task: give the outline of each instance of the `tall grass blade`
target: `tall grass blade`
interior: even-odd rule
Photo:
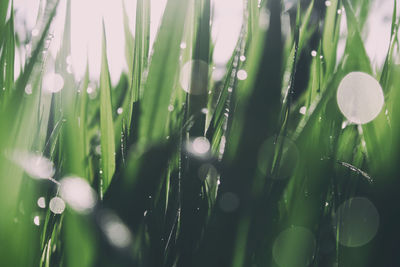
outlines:
[[[100,190],[101,194],[104,194],[111,182],[115,169],[115,147],[114,128],[112,112],[111,97],[111,90],[110,77],[106,51],[106,40],[104,24],[103,25],[102,57],[101,72],[100,77],[100,122],[101,144],[101,170],[102,172],[100,184]]]

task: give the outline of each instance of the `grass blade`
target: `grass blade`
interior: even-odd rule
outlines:
[[[112,113],[111,94],[111,90],[110,77],[106,51],[106,38],[105,33],[104,22],[103,24],[102,57],[100,87],[100,122],[101,144],[101,160],[102,172],[100,184],[100,191],[101,195],[105,193],[107,189],[111,182],[115,169],[115,146],[114,127]]]

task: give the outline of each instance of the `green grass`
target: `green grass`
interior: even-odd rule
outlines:
[[[67,58],[71,51],[71,4],[68,0],[61,49],[54,60],[46,49],[46,43],[51,40],[49,30],[56,15],[58,0],[48,1],[38,17],[41,26],[39,36],[32,37],[32,52],[18,77],[14,77],[15,50],[22,46],[14,29],[13,0],[3,0],[0,6],[0,266],[175,266],[180,267],[203,266],[282,266],[399,266],[398,246],[400,217],[398,208],[400,124],[399,55],[397,3],[393,0],[393,16],[386,60],[382,66],[373,67],[365,49],[366,21],[373,11],[369,0],[331,0],[329,8],[320,0],[300,1],[286,12],[281,0],[245,1],[241,33],[221,81],[212,80],[214,44],[210,38],[214,13],[210,0],[168,0],[153,47],[150,53],[150,0],[137,0],[135,32],[130,32],[128,15],[124,12],[125,52],[128,68],[115,86],[111,85],[104,25],[102,47],[100,81],[91,81],[88,66],[84,78],[78,82],[68,70]],[[367,124],[342,126],[346,119],[341,113],[336,102],[336,91],[344,76],[353,71],[361,71],[376,77],[383,89],[386,103],[377,118]],[[368,229],[359,224],[346,234],[347,224],[340,223],[341,204],[354,197],[365,197],[373,203],[379,215],[379,230],[368,243],[355,247],[347,246],[342,242],[356,242],[358,229],[366,237]],[[97,206],[82,212],[63,192],[64,177],[81,177],[96,192]],[[64,80],[63,90],[48,95],[41,84],[47,67],[52,64]],[[54,163],[54,175],[35,180],[34,166],[43,162]],[[340,26],[345,15],[347,23],[346,42],[343,56],[337,60]],[[56,196],[63,197],[67,205],[63,214],[55,214],[49,208],[49,200]],[[188,89],[182,90],[181,70],[188,61],[192,61]],[[283,34],[282,15],[291,13],[291,27],[288,35]],[[211,147],[204,153],[198,153],[196,145],[203,143],[206,137]],[[38,208],[37,199],[45,196],[46,208]],[[238,79],[238,71],[247,73],[247,79]],[[87,92],[89,87],[98,92],[95,97]],[[81,198],[91,192],[79,191]],[[299,113],[300,107],[305,107],[305,115]],[[311,58],[310,51],[316,50],[316,56]],[[33,223],[38,215],[39,227]]]

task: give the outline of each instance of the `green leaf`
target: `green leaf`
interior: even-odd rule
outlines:
[[[326,11],[324,27],[323,35],[322,40],[322,49],[324,56],[326,64],[326,72],[330,74],[333,72],[336,64],[336,55],[340,29],[341,17],[342,15],[337,14],[337,10],[341,7],[338,0],[332,0],[331,5]]]
[[[142,84],[143,80],[143,75],[144,71],[147,66],[148,62],[149,47],[150,33],[150,0],[138,0],[136,8],[135,40],[134,50],[133,57],[133,66],[131,76],[131,87],[129,101],[129,112],[126,113],[128,125],[131,129],[131,123],[134,102],[137,102],[141,97]]]
[[[93,266],[95,259],[96,245],[96,241],[94,237],[94,230],[91,223],[93,222],[86,217],[80,216],[74,213],[68,212],[65,219],[64,233],[65,247],[65,260],[66,266],[77,266],[88,267]]]
[[[102,60],[100,78],[100,122],[101,144],[101,169],[102,171],[100,189],[102,195],[106,191],[112,179],[115,169],[115,155],[114,128],[112,114],[111,93],[111,89],[109,69],[108,65],[106,47],[106,38],[104,22],[103,23],[103,30],[102,53]]]
[[[145,145],[153,142],[157,142],[166,137],[166,131],[168,115],[168,107],[173,89],[176,81],[178,71],[180,50],[180,44],[182,37],[185,18],[189,1],[183,0],[169,0],[164,13],[158,35],[154,44],[154,53],[150,65],[148,73],[148,78],[144,86],[143,99],[141,103],[142,112],[139,124],[139,140],[141,144]]]
[[[345,54],[343,58],[342,65],[342,69],[345,74],[352,71],[361,71],[372,75],[372,69],[370,61],[365,49],[360,33],[359,23],[352,6],[349,0],[344,0],[343,3],[346,11],[346,15],[348,28],[348,35],[346,43]]]

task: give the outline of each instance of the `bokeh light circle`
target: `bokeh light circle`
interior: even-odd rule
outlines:
[[[275,261],[279,266],[284,267],[304,267],[309,265],[312,261],[314,257],[316,246],[316,241],[314,236],[312,232],[308,229],[304,227],[300,226],[293,226],[281,232],[275,240],[273,246],[272,254]]]
[[[61,180],[60,193],[61,197],[77,212],[86,214],[90,212],[94,207],[97,201],[97,197],[95,191],[91,187],[87,181],[81,178],[77,177],[66,177]]]
[[[60,74],[56,73],[49,73],[44,76],[42,84],[43,88],[44,91],[48,93],[56,93],[60,91],[64,86],[64,80],[62,76]]]
[[[373,239],[377,232],[379,227],[379,214],[376,208],[372,202],[366,198],[362,197],[355,197],[346,201],[339,206],[333,219],[334,229],[336,234],[336,238],[343,246],[352,247],[357,247],[362,246],[368,243]]]
[[[345,76],[339,85],[337,92],[337,100],[338,106],[343,115],[350,121],[357,124],[365,124],[375,119],[379,114],[382,109],[384,102],[384,96],[382,88],[378,81],[374,77],[362,72],[351,72]]]

